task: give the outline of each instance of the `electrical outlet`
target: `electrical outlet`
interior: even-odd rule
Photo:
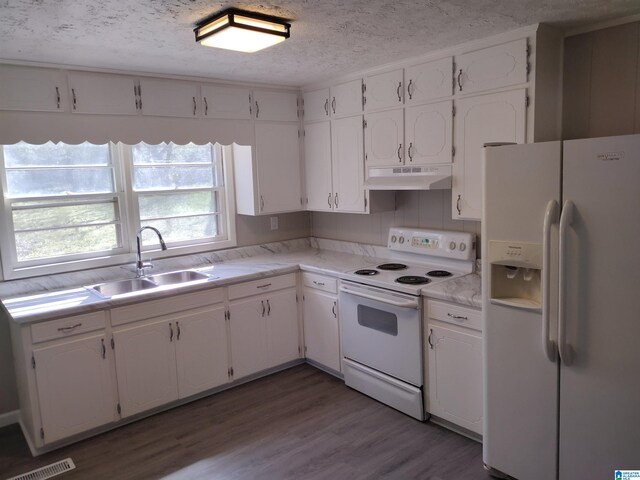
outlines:
[[[279,226],[278,225],[278,218],[277,216],[273,216],[271,217],[270,218],[270,224],[271,230],[278,230]]]

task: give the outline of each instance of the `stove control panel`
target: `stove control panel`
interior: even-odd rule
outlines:
[[[429,255],[460,260],[475,260],[476,255],[475,246],[476,240],[475,235],[469,233],[415,229],[397,228],[391,228],[389,233],[388,242],[388,248],[392,250]]]

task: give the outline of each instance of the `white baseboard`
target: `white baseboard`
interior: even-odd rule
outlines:
[[[19,410],[15,410],[2,414],[0,414],[0,428],[16,423],[19,423]]]

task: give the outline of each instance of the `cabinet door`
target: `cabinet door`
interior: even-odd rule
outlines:
[[[369,111],[377,109],[394,107],[402,105],[404,92],[403,83],[403,69],[399,69],[393,71],[366,77],[364,91],[364,103],[365,111]]]
[[[0,110],[38,111],[43,112],[64,112],[67,99],[67,86],[64,74],[58,70],[4,65],[0,65]]]
[[[119,390],[122,418],[177,400],[178,396],[175,349],[176,333],[174,323],[166,321],[139,326],[114,332],[115,352],[118,392]]]
[[[404,158],[403,139],[404,135],[403,120],[403,109],[397,109],[395,110],[381,112],[365,115],[365,165],[367,168],[377,166],[396,166],[404,163]]]
[[[338,310],[336,296],[325,293],[312,289],[305,289],[304,300],[304,323],[305,357],[336,371],[341,371],[341,366],[339,336],[339,328],[337,314]]]
[[[115,382],[112,376],[111,357],[111,347],[107,348],[107,343],[104,333],[79,340],[64,342],[52,346],[34,350],[35,371],[45,444],[106,424],[115,420],[116,404]]]
[[[482,397],[482,338],[478,335],[454,330],[433,325],[429,325],[428,361],[429,365],[429,382],[428,404],[427,408],[430,413],[481,435],[483,406]]]
[[[362,115],[332,120],[331,130],[332,152],[332,172],[334,195],[334,202],[335,211],[342,212],[353,212],[357,213],[365,211],[364,170]]]
[[[300,357],[298,322],[298,312],[295,289],[290,289],[269,295],[266,300],[267,304],[267,312],[265,318],[268,362],[267,363],[269,367],[277,366]]]
[[[413,104],[453,95],[453,90],[452,76],[453,72],[453,57],[447,57],[442,59],[408,67],[405,70],[405,81],[406,89],[405,104]]]
[[[189,82],[184,82],[169,80],[142,78],[140,82],[141,110],[144,115],[176,117],[195,117],[199,115],[200,109],[198,98],[199,100],[198,84]]]
[[[69,72],[69,89],[71,96],[73,113],[104,114],[136,115],[138,112],[136,104],[136,79],[130,76],[102,74],[81,72]]]
[[[331,95],[331,111],[332,115],[340,116],[349,115],[354,115],[362,112],[363,107],[362,80],[358,79],[333,86],[330,91]]]
[[[179,398],[183,398],[223,384],[229,381],[228,370],[228,356],[225,311],[223,305],[203,312],[185,314],[174,318],[176,329],[176,349],[177,371]]]
[[[330,110],[329,89],[322,89],[309,92],[303,94],[303,104],[304,118],[305,122],[324,120],[328,119],[330,115]]]
[[[209,84],[202,84],[201,88],[203,117],[207,118],[224,119],[251,119],[251,93],[249,89]]]
[[[286,121],[298,121],[298,97],[297,93],[265,91],[257,90],[254,92],[255,118],[259,120]]]
[[[260,213],[276,213],[301,210],[301,190],[298,125],[294,124],[264,123],[260,122],[255,124],[256,160],[257,166]]]
[[[267,368],[267,347],[264,315],[266,315],[266,297],[252,297],[247,300],[232,303],[229,308],[230,316],[231,365],[233,369],[233,378],[238,379]]]
[[[456,153],[453,165],[452,196],[452,214],[454,219],[469,219],[480,220],[482,212],[482,148],[485,143],[500,142],[525,143],[526,133],[526,89],[510,91],[467,98],[457,101],[454,132]]]
[[[406,163],[410,165],[417,165],[450,163],[452,159],[452,145],[453,135],[452,126],[453,116],[452,112],[453,102],[449,100],[442,102],[405,108]]]
[[[455,60],[456,64],[455,78],[457,91],[463,93],[471,93],[525,83],[527,79],[527,42],[525,38],[457,56]]]
[[[305,159],[305,172],[307,203],[307,209],[314,211],[331,211],[333,206],[332,176],[331,155],[331,139],[330,124],[329,120],[305,125],[304,145]]]

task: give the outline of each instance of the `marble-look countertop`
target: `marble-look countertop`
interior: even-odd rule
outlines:
[[[298,242],[294,248],[284,242],[257,249],[243,249],[236,255],[227,254],[224,258],[208,259],[200,264],[203,268],[198,268],[191,259],[189,264],[177,265],[175,260],[165,266],[161,271],[169,271],[187,268],[194,269],[210,275],[208,280],[179,286],[159,287],[113,298],[105,298],[89,288],[81,287],[58,289],[41,285],[40,292],[32,295],[17,295],[13,298],[3,299],[2,304],[10,319],[18,323],[32,323],[110,308],[228,285],[303,270],[332,276],[340,278],[347,272],[373,265],[387,259],[385,248],[340,242],[311,239],[305,243]],[[472,274],[422,289],[424,296],[480,307],[479,275]],[[86,275],[79,275],[86,286],[114,279],[100,276],[98,281]],[[121,279],[132,278],[131,272],[121,272]]]

